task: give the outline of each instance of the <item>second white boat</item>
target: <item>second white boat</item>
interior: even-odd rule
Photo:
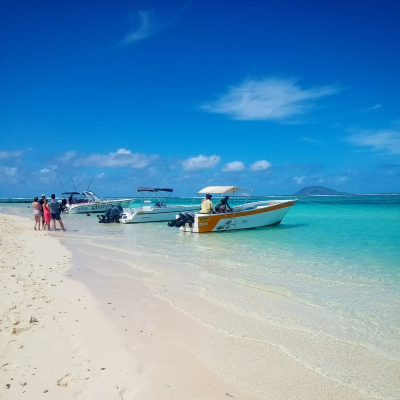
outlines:
[[[175,218],[176,215],[183,212],[198,212],[200,209],[200,204],[192,205],[168,205],[168,200],[174,189],[158,188],[153,188],[142,187],[137,189],[137,191],[142,201],[142,206],[130,209],[124,213],[120,220],[120,222],[125,224],[134,223],[159,222],[168,221]],[[163,196],[163,193],[169,193],[168,199]],[[146,205],[146,204],[154,203],[151,205]]]

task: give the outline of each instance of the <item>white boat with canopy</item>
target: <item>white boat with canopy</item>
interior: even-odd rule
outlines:
[[[128,208],[137,198],[113,199],[106,199],[100,198],[95,194],[91,191],[85,191],[81,192],[65,192],[61,195],[68,195],[68,200],[66,206],[67,212],[71,214],[82,213],[98,213],[103,212],[110,206],[114,206],[118,205],[124,208]]]
[[[223,231],[245,229],[260,227],[279,224],[292,206],[294,206],[297,199],[291,200],[269,200],[246,203],[251,193],[243,193],[243,191],[248,192],[248,189],[241,188],[234,186],[210,186],[199,191],[197,195],[206,194],[217,194],[221,198],[230,195],[229,201],[233,202],[235,198],[235,194],[242,193],[240,199],[245,198],[244,202],[237,206],[233,206],[230,211],[225,213],[205,214],[197,212],[182,225],[177,224],[181,231],[195,233],[218,232]]]
[[[174,189],[164,188],[157,188],[139,187],[137,190],[139,196],[141,199],[142,206],[138,207],[132,208],[124,213],[120,220],[120,222],[125,224],[134,223],[157,222],[168,221],[174,218],[176,214],[184,212],[198,212],[200,209],[200,204],[190,205],[169,205],[168,201]],[[168,197],[164,197],[163,193],[169,193]]]

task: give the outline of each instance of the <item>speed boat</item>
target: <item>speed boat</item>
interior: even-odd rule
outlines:
[[[115,199],[106,199],[100,198],[95,194],[91,191],[85,191],[81,192],[65,192],[61,195],[68,195],[68,201],[66,205],[67,212],[71,214],[82,213],[97,213],[104,212],[108,207],[112,205],[114,206],[118,205],[124,208],[128,208],[131,204],[137,198]]]
[[[124,213],[120,220],[120,222],[125,224],[134,223],[157,222],[168,221],[174,218],[176,214],[184,212],[197,212],[200,208],[200,204],[192,205],[169,205],[168,200],[174,189],[162,188],[157,188],[139,187],[137,190],[139,196],[141,199],[142,206],[138,207],[132,208]],[[163,193],[170,193],[166,199],[163,195]]]
[[[230,212],[211,214],[202,214],[197,212],[193,215],[185,215],[181,223],[173,224],[181,229],[181,231],[195,233],[217,232],[253,228],[279,224],[292,206],[294,206],[297,199],[291,200],[271,200],[246,203],[250,195],[246,192],[247,198],[243,204],[233,207]],[[248,189],[245,189],[233,186],[213,186],[205,188],[198,192],[198,195],[207,193],[220,195],[221,198],[227,195],[231,195],[230,201],[234,199],[234,194]],[[183,216],[176,216],[177,220]]]

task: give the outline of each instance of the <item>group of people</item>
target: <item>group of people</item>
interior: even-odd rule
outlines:
[[[215,210],[214,212],[214,207],[212,201],[211,202],[212,195],[208,193],[207,192],[206,197],[203,201],[202,200],[200,213],[204,214],[225,213],[228,211],[233,211],[229,204],[228,205],[229,196],[226,196],[218,201],[215,206]]]
[[[35,196],[32,206],[35,223],[34,230],[41,230],[41,225],[43,230],[47,228],[50,232],[50,222],[53,221],[53,227],[56,232],[56,222],[57,220],[63,231],[66,231],[60,216],[62,204],[61,204],[55,200],[55,196],[53,193],[51,196],[51,201],[49,201],[43,193],[40,200]]]

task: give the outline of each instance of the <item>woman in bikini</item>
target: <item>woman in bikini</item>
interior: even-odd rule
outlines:
[[[47,225],[47,227],[50,232],[50,227],[51,215],[50,210],[48,204],[48,200],[46,199],[44,199],[43,209],[44,215],[44,227],[43,229],[45,230]]]
[[[42,207],[40,203],[38,201],[38,197],[36,197],[35,196],[34,201],[32,204],[33,213],[35,221],[35,224],[34,229],[37,230],[36,226],[38,225],[38,230],[40,230],[41,216]]]

